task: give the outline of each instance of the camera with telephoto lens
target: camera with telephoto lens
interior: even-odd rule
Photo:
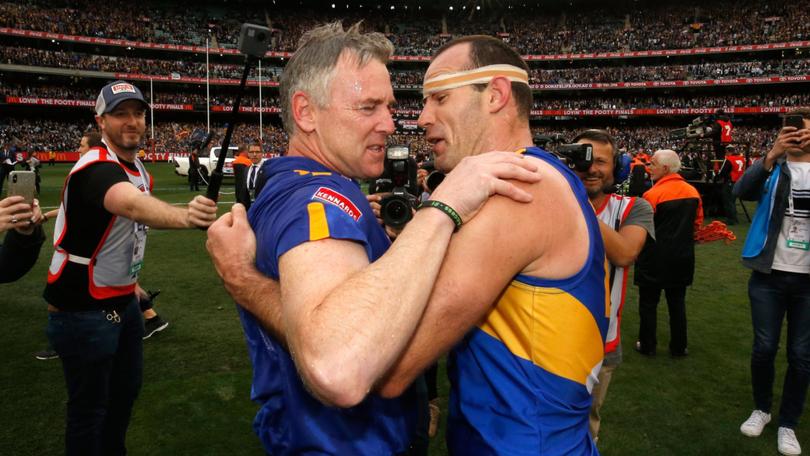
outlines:
[[[580,172],[586,172],[591,166],[593,162],[593,146],[590,144],[568,144],[562,143],[566,140],[562,134],[556,133],[548,135],[536,135],[533,139],[535,144],[539,147],[555,155],[571,169]]]
[[[712,138],[716,131],[718,131],[715,117],[712,115],[704,115],[692,120],[686,128],[681,128],[669,131],[669,139],[676,140],[685,140],[690,141],[699,140],[705,138]]]
[[[417,184],[416,174],[417,168],[416,161],[410,157],[408,146],[396,145],[387,147],[383,174],[369,185],[369,194],[380,193],[391,193],[380,201],[380,215],[386,225],[393,228],[401,228],[413,218],[412,210],[417,206],[418,201],[417,197],[419,190]]]

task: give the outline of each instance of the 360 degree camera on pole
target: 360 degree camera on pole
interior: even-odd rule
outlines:
[[[270,40],[271,32],[269,28],[253,24],[246,23],[242,25],[237,46],[240,52],[246,56],[245,64],[236,97],[232,108],[231,119],[228,124],[218,157],[216,167],[211,173],[206,195],[210,199],[217,201],[223,178],[223,169],[229,148],[232,134],[238,119],[241,100],[250,70],[257,61],[265,55]]]

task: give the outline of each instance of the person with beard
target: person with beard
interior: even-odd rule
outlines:
[[[338,22],[307,31],[282,76],[279,88],[284,126],[290,136],[287,155],[268,161],[262,169],[267,181],[249,212],[249,226],[241,203],[209,229],[208,249],[228,290],[240,306],[240,315],[254,369],[252,398],[262,404],[253,425],[267,452],[278,455],[310,453],[327,454],[422,454],[424,441],[418,433],[418,420],[427,420],[427,402],[411,387],[422,368],[399,390],[381,395],[373,390],[400,356],[420,322],[453,234],[472,230],[475,214],[500,194],[526,203],[534,198],[505,179],[515,178],[530,183],[540,180],[535,163],[509,151],[470,157],[449,174],[424,208],[418,211],[392,244],[355,180],[379,176],[383,172],[386,140],[395,130],[392,116],[394,97],[386,64],[394,48],[382,33],[360,33],[358,23],[346,30]]]
[[[68,394],[65,439],[66,455],[126,455],[125,438],[133,405],[142,382],[144,326],[136,295],[138,273],[142,266],[148,228],[188,228],[209,226],[216,219],[216,202],[201,196],[195,197],[186,208],[172,206],[151,196],[153,181],[136,155],[145,132],[145,116],[148,106],[139,89],[123,80],[104,85],[97,98],[95,120],[101,132],[103,147],[92,148],[80,158],[66,178],[54,230],[54,251],[43,296],[48,304],[48,339],[61,360]]]
[[[240,204],[211,227],[207,247],[228,291],[265,326],[286,339],[304,378],[317,396],[332,389],[326,400],[346,407],[367,396],[400,397],[427,368],[449,350],[448,372],[452,383],[447,434],[449,451],[454,454],[599,454],[587,431],[591,394],[604,354],[604,343],[609,321],[604,248],[597,219],[579,178],[553,155],[533,146],[529,120],[532,98],[527,65],[515,51],[496,37],[470,36],[451,41],[438,50],[427,71],[423,86],[424,107],[418,121],[433,149],[437,169],[450,172],[394,242],[389,252],[370,265],[375,276],[337,276],[338,295],[347,307],[335,307],[337,300],[291,309],[285,300],[313,300],[302,284],[322,281],[324,262],[341,271],[338,255],[312,257],[310,266],[293,269],[292,283],[281,274],[281,300],[276,283],[257,273],[254,264],[261,265],[268,250],[257,247]],[[492,172],[516,165],[508,156],[534,168],[537,178],[511,182],[532,198],[494,195],[480,209],[467,203],[462,217],[451,216],[458,230],[451,238],[435,229],[423,231],[434,215],[452,215],[445,206],[454,206],[462,179],[472,179],[472,191],[489,193],[507,182],[471,176],[471,166]],[[375,104],[333,103],[322,120],[317,106],[300,98],[290,106],[297,128],[310,130],[320,124],[334,133],[354,130],[361,125],[343,122],[340,106],[356,106],[374,116]],[[260,246],[263,239],[283,246],[263,222],[270,214],[260,209],[275,193],[272,175],[250,212]],[[382,146],[379,154],[355,153],[355,160],[339,162],[372,177],[382,172]],[[383,86],[379,104],[389,99],[390,82],[380,74],[376,82],[350,78],[349,89]],[[341,332],[312,320],[331,308],[341,309]],[[371,346],[380,323],[384,323],[386,338]],[[324,233],[323,222],[307,230],[310,236]],[[329,382],[317,381],[333,371],[342,373]],[[285,253],[280,262],[295,261],[296,254]],[[326,194],[310,191],[314,203]],[[297,50],[295,57],[318,60]],[[298,166],[291,170],[314,179]],[[317,247],[311,241],[301,253]],[[299,345],[310,337],[319,342]],[[357,194],[356,206],[366,199]],[[284,249],[269,249],[275,256]],[[398,303],[389,307],[391,297]]]
[[[648,236],[654,240],[655,236],[652,207],[645,199],[633,196],[624,196],[615,193],[615,177],[620,171],[621,162],[619,152],[614,139],[606,130],[587,130],[578,134],[572,141],[581,144],[590,144],[593,149],[593,162],[589,169],[583,172],[577,172],[584,185],[590,201],[596,211],[608,261],[610,265],[610,295],[611,305],[610,321],[605,346],[605,357],[598,375],[598,382],[593,389],[593,401],[590,411],[589,427],[591,436],[597,441],[601,421],[600,410],[603,404],[613,373],[622,361],[620,331],[622,312],[624,306],[629,270],[643,247]]]

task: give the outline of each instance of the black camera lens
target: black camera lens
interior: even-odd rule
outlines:
[[[400,196],[391,196],[384,198],[381,202],[381,208],[380,210],[383,221],[386,225],[395,228],[402,227],[410,221],[412,217],[411,205],[408,200]]]

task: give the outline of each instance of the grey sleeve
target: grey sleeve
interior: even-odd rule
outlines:
[[[622,227],[628,225],[636,225],[645,229],[653,239],[655,239],[654,216],[654,212],[649,202],[642,198],[637,197],[627,217],[621,225]]]

